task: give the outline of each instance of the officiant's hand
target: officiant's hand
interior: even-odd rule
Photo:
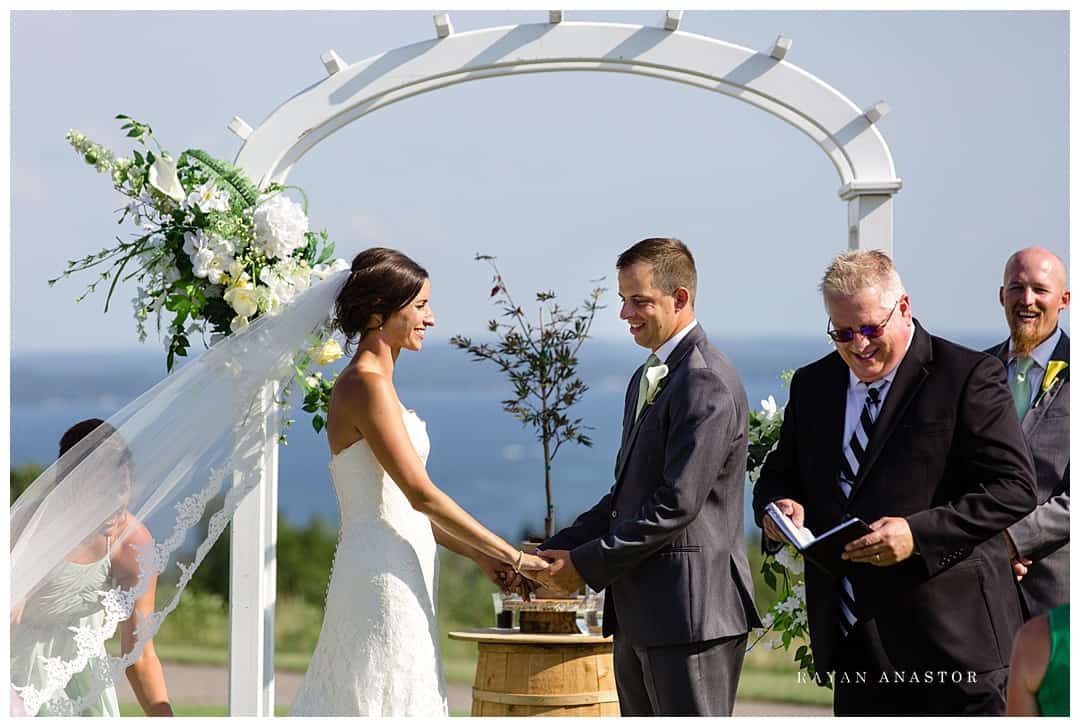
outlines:
[[[784,514],[788,515],[797,527],[803,527],[805,515],[803,506],[793,499],[785,498],[773,502]],[[777,526],[770,515],[765,515],[762,520],[765,535],[775,541],[792,545]]]
[[[914,552],[914,540],[907,519],[900,517],[883,517],[869,524],[873,532],[846,544],[842,559],[878,566],[891,566],[908,558]]]
[[[576,568],[570,556],[570,550],[540,550],[543,557],[551,563],[549,569],[541,575],[540,581],[547,588],[561,594],[567,594],[575,592],[585,585],[585,581]]]

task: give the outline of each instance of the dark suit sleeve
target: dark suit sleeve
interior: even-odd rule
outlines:
[[[570,526],[561,530],[543,543],[540,547],[541,550],[547,549],[570,550],[584,543],[602,536],[607,532],[610,518],[612,495],[613,487],[599,502],[587,511],[578,516]]]
[[[801,485],[802,481],[799,472],[797,454],[797,403],[800,380],[797,371],[790,383],[789,400],[784,409],[780,435],[777,445],[766,457],[753,491],[753,509],[755,522],[761,527],[765,506],[769,503],[779,499],[790,498],[805,506],[805,496]],[[765,552],[773,553],[780,549],[782,544],[767,537],[762,531],[762,548]]]
[[[1069,467],[1066,466],[1063,478],[1055,493],[1045,502],[1037,506],[1032,513],[1008,528],[1008,532],[1021,557],[1036,561],[1070,542],[1070,500]]]
[[[943,505],[907,516],[907,520],[915,542],[916,557],[921,557],[931,577],[970,554],[976,545],[998,534],[1033,510],[1036,504],[1036,493],[1034,468],[1008,389],[1001,377],[1001,362],[985,356],[973,369],[959,398],[956,427],[951,457],[957,464],[954,475],[963,478],[963,482],[944,482],[946,493],[958,493]]]
[[[608,529],[614,489],[614,484],[607,494],[594,506],[577,517],[571,526],[561,530],[538,547],[542,550],[549,549],[570,550],[584,543],[604,535]],[[644,367],[639,367],[628,384],[624,400],[624,421],[631,404],[631,393],[636,398],[638,383]],[[621,460],[621,448],[616,457],[616,464]]]
[[[715,371],[701,368],[688,371],[686,384],[673,391],[669,407],[669,425],[664,450],[663,479],[632,519],[623,520],[611,531],[574,549],[571,556],[575,566],[589,585],[598,590],[606,586],[678,536],[698,514],[731,453],[733,442],[741,431],[734,399]]]

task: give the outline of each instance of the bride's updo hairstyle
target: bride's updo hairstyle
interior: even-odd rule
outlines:
[[[65,476],[99,447],[104,447],[98,455],[102,458],[108,457],[111,462],[129,469],[133,466],[133,455],[121,437],[116,434],[116,429],[109,423],[97,418],[91,418],[77,423],[71,427],[62,435],[59,444],[58,476]]]
[[[384,322],[390,315],[406,306],[420,291],[428,275],[426,270],[407,256],[396,250],[385,248],[370,248],[359,253],[354,259],[351,266],[352,273],[336,299],[334,325],[346,338],[346,351],[370,331],[377,329],[379,325],[369,328],[372,316],[378,316]]]

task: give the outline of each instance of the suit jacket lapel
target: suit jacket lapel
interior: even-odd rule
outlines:
[[[840,470],[840,460],[843,455],[843,438],[845,422],[847,389],[849,380],[849,369],[838,353],[834,353],[835,360],[833,370],[819,392],[820,399],[817,405],[822,415],[819,420],[823,425],[820,433],[822,450],[827,456],[824,461],[824,472],[828,473],[825,481],[829,483],[827,491],[842,503],[845,499],[839,486],[838,477]]]
[[[628,445],[630,434],[634,427],[634,416],[636,405],[636,400],[641,378],[644,372],[644,363],[636,371],[629,384],[624,406],[624,417],[621,435],[621,443],[615,472],[621,472],[623,462],[628,451]]]
[[[1061,381],[1046,391],[1042,390],[1043,381],[1039,382],[1040,390],[1024,418],[1022,425],[1025,436],[1029,436],[1047,412],[1062,389],[1065,381],[1069,379],[1069,367],[1067,367],[1058,373],[1056,379]],[[1063,332],[1050,358],[1051,361],[1062,361],[1069,362],[1069,340],[1067,335]]]
[[[642,423],[655,406],[655,401],[643,409],[640,416],[635,420],[634,415],[636,408],[636,397],[644,367],[643,365],[634,376],[627,399],[627,406],[624,416],[623,438],[616,475],[616,483],[620,478],[626,461],[633,446]],[[697,345],[706,341],[706,336],[699,322],[680,342],[665,362],[670,371],[664,381],[670,381],[689,352]],[[666,385],[658,395],[658,399],[664,396],[667,390]]]
[[[1063,381],[1044,393],[1041,391],[1042,381],[1039,382],[1040,392],[1026,414],[1022,422],[1022,426],[1025,436],[1029,436],[1062,389],[1064,381],[1069,377],[1068,367],[1057,375]],[[1063,330],[1059,341],[1051,355],[1050,360],[1069,362],[1069,339]],[[1009,362],[1010,340],[1006,340],[993,350],[993,354],[1007,367]]]
[[[914,320],[916,329],[909,349],[899,367],[888,392],[882,410],[876,420],[850,496],[853,499],[881,452],[902,415],[916,395],[929,373],[929,367],[932,363],[932,348],[929,334]]]

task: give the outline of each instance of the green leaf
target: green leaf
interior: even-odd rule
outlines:
[[[195,149],[188,149],[180,157],[181,162],[186,159],[210,175],[223,186],[227,187],[231,195],[238,197],[243,201],[246,207],[253,207],[257,204],[259,195],[258,190],[241,169],[227,162],[214,158],[203,150]]]
[[[320,415],[316,414],[312,419],[312,424],[314,429],[318,434],[322,430],[325,424],[324,418]]]
[[[323,264],[330,260],[333,254],[335,248],[335,244],[331,242],[323,249],[315,264]]]

